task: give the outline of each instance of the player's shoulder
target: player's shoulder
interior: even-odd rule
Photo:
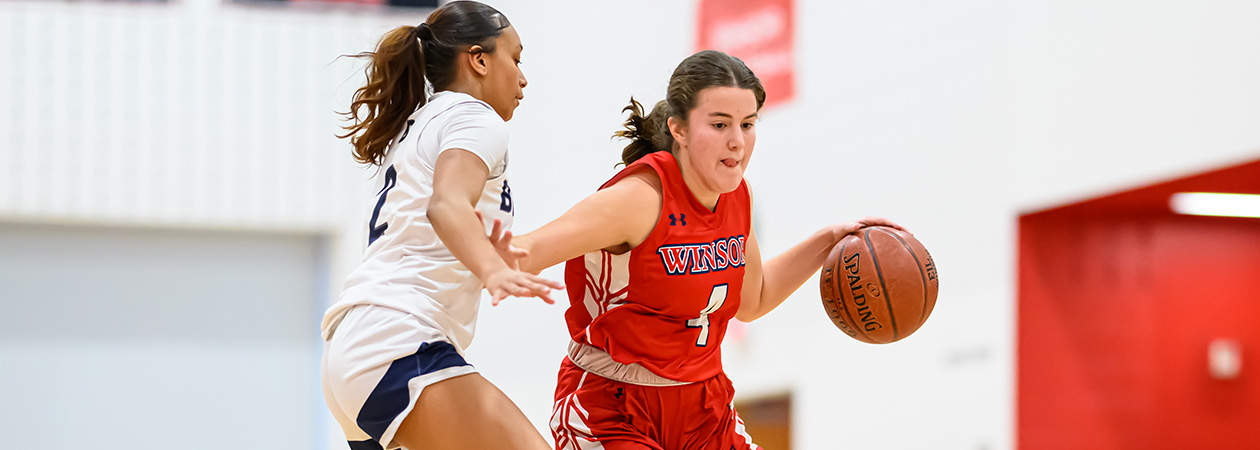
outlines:
[[[489,104],[466,93],[450,91],[442,91],[431,96],[425,108],[434,116],[466,117],[484,120],[494,123],[504,123],[502,119]]]
[[[662,181],[660,175],[652,167],[645,165],[638,165],[627,167],[618,178],[610,183],[610,187],[612,186],[621,185],[625,188],[637,190],[650,189],[659,192],[662,188]]]
[[[631,183],[641,183],[652,187],[657,191],[661,191],[664,181],[662,171],[665,170],[660,160],[661,153],[668,154],[668,152],[654,152],[642,156],[625,167],[599,189],[604,189],[622,183],[626,180],[632,180]]]
[[[613,209],[622,213],[641,212],[659,209],[662,201],[662,183],[653,170],[646,167],[639,166],[628,168],[604,185],[594,197],[598,197],[600,201],[605,202]]]

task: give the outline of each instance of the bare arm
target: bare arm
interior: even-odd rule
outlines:
[[[475,206],[482,193],[489,171],[484,162],[471,152],[458,149],[441,152],[435,165],[433,194],[430,200],[427,216],[437,235],[454,256],[485,284],[495,303],[508,296],[538,296],[548,303],[554,303],[549,294],[551,288],[562,289],[562,284],[512,269],[505,263],[487,237],[481,221],[475,211]]]
[[[834,245],[847,235],[867,226],[883,225],[901,229],[901,227],[883,218],[868,217],[859,221],[836,224],[821,229],[781,254],[763,263],[755,236],[752,231],[746,245],[745,279],[741,295],[741,305],[735,316],[738,320],[749,322],[765,315],[781,304],[819,270]]]
[[[649,168],[644,168],[608,187],[598,191],[580,202],[560,217],[535,231],[515,238],[511,243],[524,250],[527,256],[519,260],[521,270],[535,274],[548,267],[589,252],[605,249],[616,252],[627,251],[642,242],[651,232],[659,218],[662,201],[659,177]]]

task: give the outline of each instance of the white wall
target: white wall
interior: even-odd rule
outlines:
[[[76,449],[86,448],[161,449],[175,445],[188,449],[257,448],[319,448],[323,443],[321,429],[326,428],[318,379],[308,375],[318,369],[319,341],[310,338],[323,307],[316,299],[326,270],[317,260],[322,245],[315,236],[305,235],[20,224],[0,224],[0,330],[0,432],[7,448]]]
[[[799,0],[797,6],[797,94],[795,102],[765,112],[750,180],[755,190],[758,235],[765,252],[773,255],[824,224],[875,214],[898,219],[921,237],[940,266],[943,287],[935,314],[917,335],[891,346],[870,346],[846,339],[825,320],[812,281],[779,310],[748,326],[746,340],[726,346],[728,370],[743,395],[794,391],[797,449],[881,448],[1005,449],[1013,446],[1014,223],[1017,213],[1260,155],[1260,28],[1260,4],[1243,1],[881,2]],[[358,79],[356,63],[335,56],[365,50],[390,26],[417,23],[421,16],[329,10],[257,8],[190,0],[168,5],[31,2],[0,2],[0,50],[8,57],[0,76],[0,219],[309,230],[334,235],[333,278],[338,279],[356,260],[369,174],[349,161],[347,146],[330,137]],[[543,225],[611,176],[620,145],[608,139],[630,94],[650,103],[661,98],[671,68],[694,46],[693,3],[662,0],[615,2],[505,0],[493,3],[515,23],[525,44],[526,98],[512,123],[513,183],[520,233]],[[485,309],[471,359],[542,427],[548,416],[555,369],[565,344],[561,309],[525,300]]]

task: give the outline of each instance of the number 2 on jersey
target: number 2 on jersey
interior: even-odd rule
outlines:
[[[709,334],[709,324],[708,316],[721,308],[727,298],[728,288],[728,284],[723,283],[713,286],[708,303],[705,308],[701,311],[698,318],[688,320],[686,324],[688,328],[701,328],[701,332],[695,346],[706,347]]]
[[[371,216],[369,227],[369,245],[382,236],[388,227],[388,223],[384,223],[377,225],[381,210],[385,203],[389,190],[396,186],[397,180],[397,172],[393,165],[390,165],[385,172],[384,185],[382,189],[378,194],[379,198]]]

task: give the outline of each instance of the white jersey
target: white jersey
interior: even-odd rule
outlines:
[[[439,154],[450,149],[466,150],[480,157],[489,169],[489,175],[475,209],[483,214],[484,226],[499,218],[506,232],[512,224],[513,208],[506,177],[508,133],[507,125],[489,105],[465,93],[442,91],[433,95],[426,104],[410,116],[407,127],[391,144],[377,179],[377,196],[369,215],[363,222],[369,232],[363,261],[347,278],[341,297],[326,311],[321,328],[326,339],[350,307],[363,304],[378,305],[410,313],[442,333],[462,352],[472,341],[483,283],[453,256],[435,232],[426,215],[433,190],[434,170]]]

